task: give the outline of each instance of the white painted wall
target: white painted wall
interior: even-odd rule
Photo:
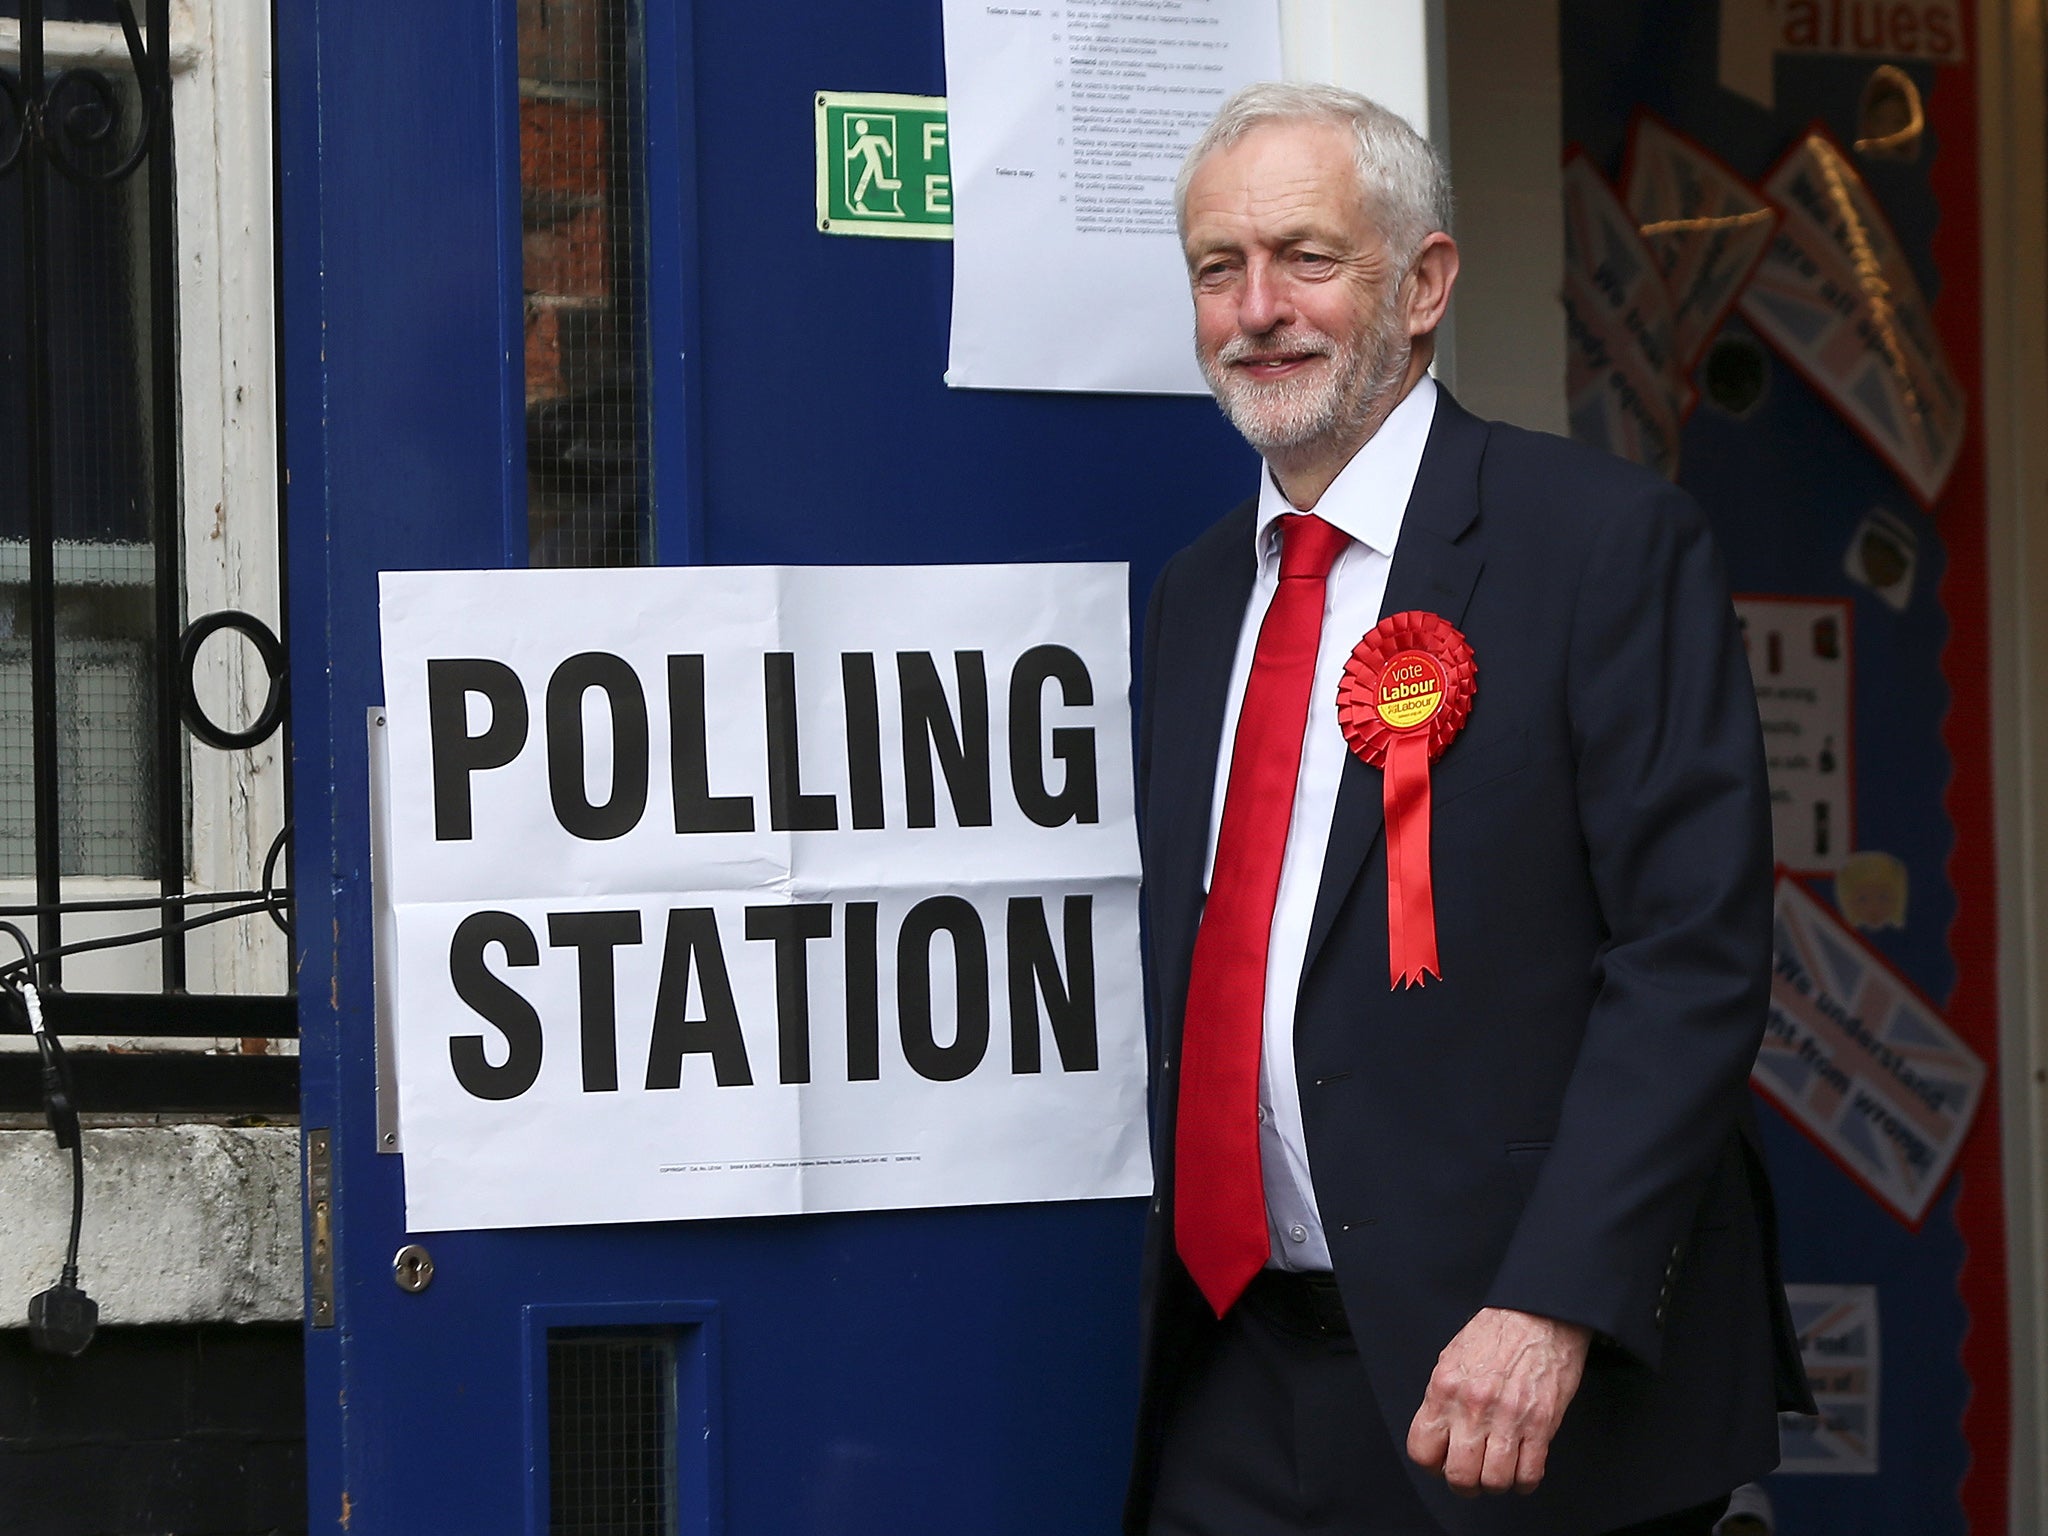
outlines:
[[[1483,416],[1555,432],[1566,431],[1564,322],[1560,298],[1563,268],[1561,101],[1557,0],[1282,0],[1283,64],[1291,79],[1325,80],[1359,91],[1405,116],[1446,154],[1457,196],[1455,227],[1463,264],[1449,319],[1441,333],[1435,372],[1466,406]]]
[[[1464,263],[1456,294],[1450,378],[1461,403],[1483,417],[1562,434],[1567,432],[1565,326],[1563,308],[1562,94],[1557,0],[1443,0],[1446,122],[1439,141],[1447,151],[1457,197],[1456,233]]]
[[[1432,40],[1442,0],[1281,0],[1283,67],[1288,79],[1335,83],[1365,95],[1407,119],[1425,137],[1442,115],[1441,83],[1433,62]]]

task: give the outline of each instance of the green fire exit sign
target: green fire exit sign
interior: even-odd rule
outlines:
[[[821,92],[816,94],[817,206],[818,229],[832,234],[949,239],[952,232],[952,185],[945,98],[941,97]]]

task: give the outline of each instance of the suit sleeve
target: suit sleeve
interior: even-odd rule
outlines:
[[[1135,761],[1136,809],[1140,838],[1144,836],[1149,819],[1156,666],[1169,566],[1154,583],[1147,605],[1139,673],[1140,680],[1137,747]],[[1159,1051],[1160,1016],[1157,968],[1151,957],[1151,892],[1149,882],[1141,882],[1140,897],[1141,944],[1146,962],[1142,965],[1142,987],[1148,1044],[1152,1052],[1151,1084],[1156,1094]]]
[[[1163,616],[1165,593],[1172,568],[1170,563],[1154,583],[1147,605],[1139,665],[1140,686],[1137,748],[1135,763],[1138,814],[1142,828],[1146,813],[1150,782],[1153,729],[1154,682]]]
[[[1771,859],[1768,791],[1752,680],[1712,537],[1696,504],[1670,489],[1611,516],[1584,565],[1574,606],[1566,685],[1581,828],[1608,938],[1597,962],[1598,987],[1550,1151],[1488,1296],[1488,1303],[1586,1324],[1655,1366],[1669,1293],[1706,1179],[1733,1131],[1765,1020],[1771,946]]]

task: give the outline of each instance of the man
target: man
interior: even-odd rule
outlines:
[[[1778,1279],[1772,1214],[1745,1086],[1762,1027],[1770,959],[1771,856],[1765,775],[1749,674],[1710,534],[1690,500],[1647,472],[1557,439],[1475,420],[1426,375],[1458,269],[1446,179],[1431,149],[1392,113],[1335,88],[1259,85],[1230,101],[1188,157],[1177,192],[1202,367],[1225,412],[1265,459],[1257,495],[1172,560],[1154,590],[1146,634],[1139,776],[1158,1054],[1158,1196],[1148,1239],[1145,1383],[1128,1530],[1168,1535],[1706,1532],[1733,1488],[1776,1464],[1778,1405],[1809,1407]],[[1348,747],[1335,702],[1347,658],[1384,617],[1419,613],[1453,688],[1456,647],[1470,648],[1469,717],[1432,767],[1420,847],[1410,804],[1390,897],[1384,774]]]

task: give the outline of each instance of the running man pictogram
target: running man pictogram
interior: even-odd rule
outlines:
[[[853,118],[847,131],[850,142],[844,152],[845,160],[862,160],[861,172],[850,196],[851,207],[862,215],[903,217],[901,206],[870,208],[865,200],[870,190],[893,194],[901,189],[901,180],[887,173],[897,165],[896,124],[892,115],[876,114],[877,128],[871,128],[868,117]]]

